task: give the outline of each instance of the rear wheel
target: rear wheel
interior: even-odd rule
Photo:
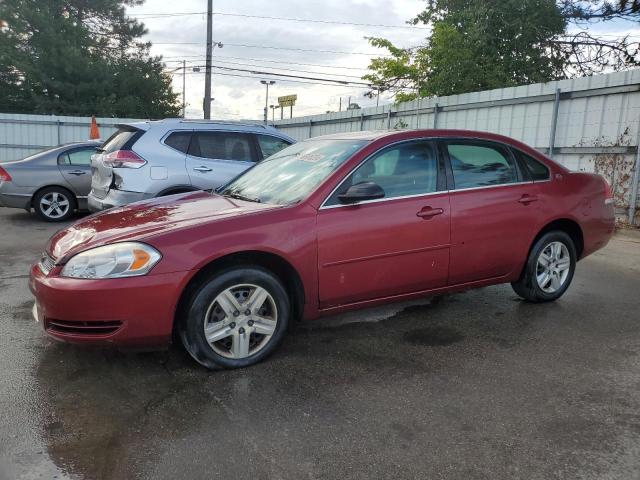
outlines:
[[[67,190],[61,187],[47,187],[38,192],[33,201],[33,207],[37,214],[44,220],[50,222],[59,222],[68,220],[76,209],[76,201],[73,195]]]
[[[531,251],[521,277],[517,282],[513,282],[512,286],[515,292],[526,300],[533,302],[544,302],[553,301],[562,296],[568,288],[573,278],[577,259],[575,245],[569,235],[561,231],[554,231],[545,234],[536,242]]]
[[[215,274],[201,285],[192,295],[185,308],[180,329],[180,335],[183,345],[193,358],[207,368],[236,368],[248,366],[261,361],[274,351],[283,338],[290,316],[290,305],[288,295],[280,280],[268,271],[259,267],[240,267]]]

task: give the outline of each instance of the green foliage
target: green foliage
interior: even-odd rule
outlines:
[[[141,4],[142,0],[5,0],[0,3],[0,18],[6,22],[0,33],[0,111],[27,113],[110,116],[156,118],[179,115],[177,96],[172,91],[170,77],[163,72],[163,66],[160,57],[149,57],[149,44],[137,41],[146,31],[142,24],[125,16],[124,6]]]
[[[413,24],[422,23],[433,28],[424,46],[409,50],[399,49],[387,40],[380,38],[369,38],[371,44],[388,50],[390,56],[373,59],[369,67],[372,72],[364,77],[382,90],[392,90],[399,102],[419,96],[440,96],[547,81],[564,77],[564,55],[555,48],[553,39],[565,31],[566,22],[554,0],[430,0],[425,10],[412,20]]]

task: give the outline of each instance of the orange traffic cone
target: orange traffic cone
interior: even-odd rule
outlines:
[[[100,135],[95,116],[92,116],[90,128],[89,139],[91,140],[95,140],[100,139]]]

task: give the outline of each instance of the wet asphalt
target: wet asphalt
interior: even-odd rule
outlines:
[[[56,228],[23,211],[0,209],[0,479],[166,479],[181,478],[322,479],[423,478],[438,479],[640,479],[640,233],[622,231],[605,249],[579,263],[572,288],[555,304],[533,305],[520,301],[507,284],[431,300],[397,305],[301,324],[287,337],[278,352],[262,364],[244,370],[209,372],[198,366],[178,347],[155,353],[127,353],[59,344],[46,338],[31,317],[32,298],[27,287],[27,270]]]

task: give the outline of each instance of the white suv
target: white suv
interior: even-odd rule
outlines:
[[[89,210],[97,211],[149,198],[195,190],[216,188],[226,183],[259,161],[294,143],[293,139],[272,127],[256,124],[198,120],[167,119],[159,121],[149,121],[118,125],[118,129],[97,151],[91,161],[92,183],[88,199]]]

